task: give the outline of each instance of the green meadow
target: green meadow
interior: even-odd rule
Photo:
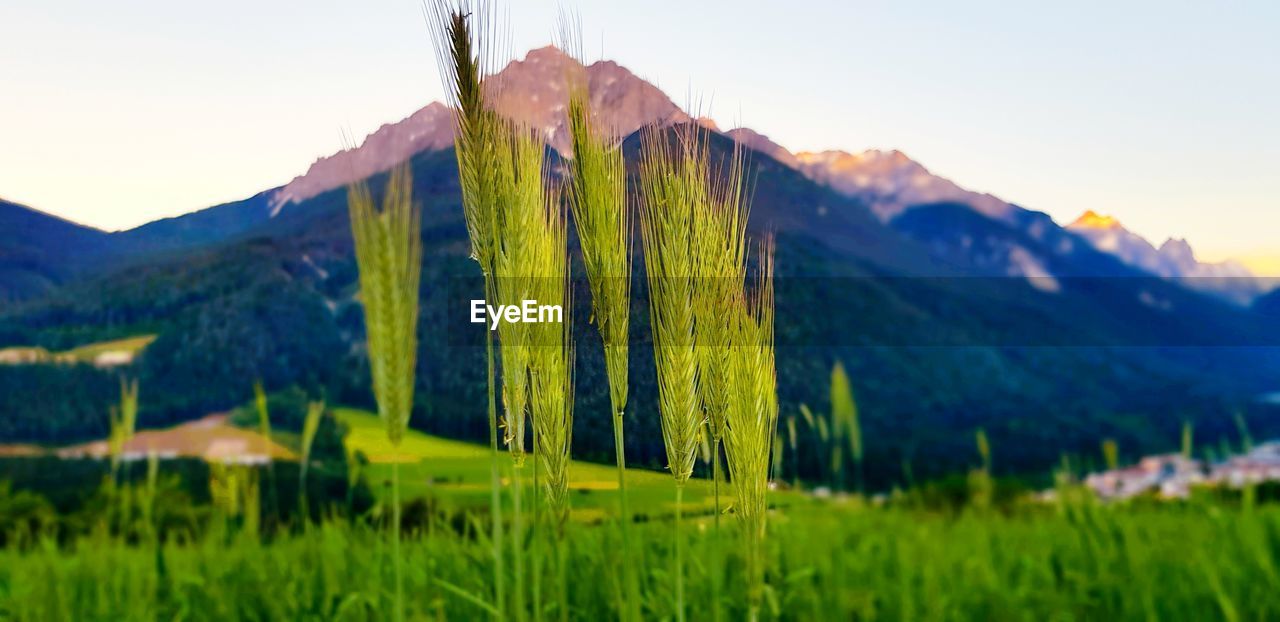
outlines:
[[[1280,616],[1280,510],[1267,506],[1251,509],[1208,504],[1103,507],[1089,502],[1060,503],[1000,513],[971,509],[955,515],[901,507],[871,507],[857,501],[831,502],[809,501],[774,515],[770,523],[765,620],[1270,620]],[[384,532],[366,523],[328,520],[299,531],[264,539],[214,531],[197,540],[127,544],[105,534],[90,535],[64,546],[43,539],[0,550],[0,620],[389,620],[393,604],[390,552]],[[492,562],[483,528],[441,520],[405,534],[406,619],[414,620],[479,620],[491,613]],[[605,525],[575,524],[567,534],[571,562],[562,578],[537,556],[528,570],[531,619],[615,620],[621,579],[616,531]],[[740,558],[733,552],[730,529],[719,540],[705,514],[686,533],[688,607],[691,620],[741,620],[744,600]],[[632,529],[633,554],[639,556],[641,604],[644,619],[671,619],[671,531],[668,521],[648,521]],[[559,610],[563,579],[568,611]]]
[[[347,427],[346,446],[367,456],[366,478],[376,496],[381,499],[390,497],[391,463],[398,460],[401,464],[402,494],[406,499],[429,498],[441,502],[442,507],[452,512],[485,510],[489,502],[490,452],[487,447],[431,436],[415,430],[408,430],[398,450],[388,444],[383,425],[376,415],[358,409],[334,408],[334,416]],[[577,520],[591,522],[605,518],[607,510],[618,507],[616,467],[574,460],[568,466],[569,486],[572,497],[572,515]],[[638,508],[645,508],[648,513],[669,514],[672,510],[670,475],[639,469],[629,469],[626,474],[629,500]],[[697,511],[713,511],[712,485],[704,480],[694,480],[686,490],[684,506]],[[532,469],[527,469],[523,479],[526,486],[533,485]]]

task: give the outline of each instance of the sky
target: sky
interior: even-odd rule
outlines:
[[[665,0],[634,2],[511,0],[506,7],[514,55],[551,42],[562,5],[578,11],[587,59],[613,59],[667,91],[680,104],[694,99],[722,127],[751,126],[793,151],[899,149],[937,174],[1069,223],[1086,208],[1111,215],[1157,244],[1169,237],[1187,238],[1207,260],[1235,257],[1269,274],[1280,274],[1280,42],[1280,2],[1085,2],[1061,3],[872,1],[798,3]],[[113,231],[239,199],[287,182],[316,159],[342,148],[345,134],[358,138],[441,97],[442,89],[420,0],[224,0],[215,4],[145,0],[4,0],[0,10],[0,197],[83,223]]]

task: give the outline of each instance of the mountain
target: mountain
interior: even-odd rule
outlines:
[[[1127,264],[1155,275],[1179,280],[1191,288],[1222,295],[1240,304],[1247,304],[1262,291],[1261,282],[1244,266],[1234,262],[1209,263],[1198,261],[1187,240],[1170,238],[1157,248],[1144,238],[1126,229],[1117,219],[1088,210],[1065,228],[1086,239],[1096,248],[1117,257]]]
[[[513,62],[492,77],[489,105],[503,114],[541,132],[547,144],[568,157],[572,151],[563,110],[567,105],[566,77],[583,72],[587,80],[592,106],[602,124],[620,136],[627,136],[647,124],[665,124],[685,121],[689,118],[663,92],[612,61],[600,61],[584,67],[552,45],[529,51],[523,60]],[[303,174],[281,188],[272,198],[273,213],[323,192],[387,170],[419,152],[451,147],[454,133],[453,121],[449,108],[438,102],[434,102],[396,123],[382,126],[359,145],[318,160]]]
[[[994,239],[978,240],[978,254],[972,258],[989,272],[1032,277],[1035,283],[1048,286],[1053,275],[1117,276],[1116,266],[1090,258],[1086,265],[1069,259],[1079,256],[1077,235],[1098,250],[1116,257],[1124,264],[1147,274],[1178,280],[1190,288],[1219,296],[1244,306],[1266,289],[1265,284],[1241,264],[1233,262],[1209,263],[1198,261],[1186,240],[1169,239],[1157,249],[1140,236],[1123,228],[1116,220],[1089,211],[1068,226],[1062,228],[1047,215],[1010,204],[994,196],[971,191],[934,174],[899,151],[870,150],[857,154],[838,151],[792,153],[763,135],[748,128],[736,128],[725,135],[804,174],[808,178],[867,204],[877,216],[890,223],[902,222],[915,236],[928,229],[935,237],[923,240],[939,250],[938,229],[922,222],[928,215],[915,214],[906,219],[900,218],[923,206],[960,206],[1009,225],[1045,243],[1041,254],[1029,253],[1026,246],[1008,241],[999,245]],[[960,232],[955,240],[960,246],[955,252],[974,247],[975,236]],[[1057,265],[1051,274],[1047,265]],[[936,209],[925,213],[942,214]]]
[[[1215,439],[1235,433],[1235,420],[1222,414],[1239,405],[1254,434],[1280,434],[1280,418],[1251,404],[1250,396],[1274,388],[1280,362],[1271,321],[1122,262],[1042,214],[964,190],[896,152],[792,154],[757,132],[737,128],[711,138],[714,158],[728,157],[737,142],[753,149],[748,168],[754,183],[750,231],[777,234],[779,382],[784,417],[794,417],[801,403],[824,409],[830,365],[843,360],[857,391],[867,445],[868,481],[879,488],[902,482],[904,464],[919,478],[961,470],[973,464],[972,432],[983,427],[991,439],[1002,471],[1042,473],[1063,454],[1094,455],[1100,438],[1115,438],[1126,451],[1155,450],[1176,441],[1183,418],[1194,422],[1198,438]],[[386,181],[382,170],[407,156],[423,215],[424,260],[417,401],[412,426],[455,437],[481,438],[486,434],[483,332],[466,322],[466,301],[482,291],[469,251],[453,152],[444,140],[448,118],[438,104],[415,119],[385,126],[359,146],[321,161],[292,183],[245,199],[108,237],[139,252],[112,249],[121,263],[82,275],[22,305],[0,308],[0,345],[39,345],[52,349],[145,332],[159,335],[128,371],[142,378],[144,426],[180,421],[227,408],[247,398],[256,378],[273,390],[297,384],[341,404],[370,402],[357,274],[352,254],[344,184],[366,176],[376,193]],[[101,432],[100,405],[113,400],[114,378],[93,370],[0,368],[0,429],[8,438],[49,441]],[[634,173],[640,124],[690,122],[659,90],[611,62],[588,67],[593,105],[626,135],[622,149]],[[660,467],[663,455],[642,266],[634,274],[628,455],[637,464]],[[542,128],[553,147],[563,142],[562,91],[556,77],[575,68],[562,54],[544,48],[505,68],[499,105]],[[612,440],[600,343],[588,323],[587,304],[577,305],[575,329],[579,353],[574,451],[579,457],[611,459]],[[806,435],[796,455],[814,455],[818,449]]]
[[[749,128],[735,128],[724,134],[747,147],[764,154],[800,172],[810,179],[832,188],[844,195],[862,200],[884,221],[889,221],[915,206],[939,203],[963,204],[989,217],[1004,220],[1011,219],[1019,209],[993,196],[969,191],[942,177],[935,175],[900,151],[869,150],[856,154],[836,150],[793,153],[767,137]]]
[[[108,245],[108,233],[71,222],[22,205],[0,199],[0,304],[34,297],[52,290],[75,275],[90,258],[103,251]]]
[[[864,198],[876,214],[885,220],[890,220],[913,206],[944,202],[962,203],[991,218],[1007,219],[1015,208],[993,196],[969,191],[944,178],[932,174],[924,167],[899,151],[868,150],[857,155],[841,151],[803,152],[796,154],[800,170],[809,178],[829,186],[846,195]]]

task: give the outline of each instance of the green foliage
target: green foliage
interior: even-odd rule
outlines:
[[[120,397],[117,379],[111,374],[87,364],[49,366],[39,365],[0,366],[0,438],[12,441],[29,441],[41,443],[59,443],[107,437],[109,433],[109,418],[103,416],[103,407]]]
[[[55,523],[56,515],[53,507],[43,496],[28,490],[13,490],[12,482],[0,480],[0,546],[8,546],[15,542],[19,544],[37,539],[44,534]]]

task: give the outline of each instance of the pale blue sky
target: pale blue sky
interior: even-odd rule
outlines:
[[[959,2],[534,2],[508,2],[515,53],[550,42],[561,4],[579,10],[588,58],[612,58],[665,89],[679,102],[697,93],[723,128],[741,121],[794,150],[896,148],[958,183],[1070,221],[1085,208],[1110,213],[1157,243],[1168,236],[1188,237],[1202,255],[1271,258],[1280,273],[1280,11],[1280,3],[1077,2],[1073,3]],[[90,224],[113,230],[235,199],[288,181],[316,158],[340,148],[344,130],[359,138],[441,96],[427,27],[417,0],[216,2],[6,0],[0,11],[0,196]]]

